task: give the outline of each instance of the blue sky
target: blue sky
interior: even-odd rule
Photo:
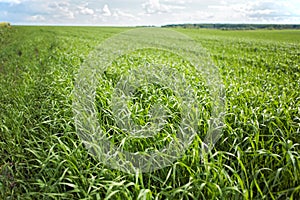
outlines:
[[[86,0],[63,0],[59,1],[53,0],[0,0],[0,21],[8,21],[14,24],[60,25],[116,25],[120,26],[137,25],[160,25],[178,23],[287,23],[291,24],[293,23],[300,24],[300,0],[254,0],[250,1],[240,0],[165,0]]]

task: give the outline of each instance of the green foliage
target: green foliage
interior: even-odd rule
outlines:
[[[10,28],[11,26],[9,22],[0,22],[0,28]]]
[[[71,27],[14,27],[4,31],[0,30],[0,189],[0,199],[219,199],[300,199],[300,193],[300,72],[299,31],[249,31],[239,32],[203,30],[191,30],[177,29],[193,38],[209,51],[222,76],[226,89],[226,124],[221,138],[213,150],[205,155],[201,155],[201,133],[195,140],[184,156],[171,166],[148,174],[126,174],[103,166],[89,154],[78,137],[74,125],[72,107],[72,94],[74,78],[79,68],[92,50],[103,40],[126,29],[120,28]],[[142,98],[155,97],[149,102],[139,105],[132,102],[132,106],[140,106],[145,111],[151,103],[159,101],[152,91],[147,93],[142,86],[137,96],[147,94]],[[109,120],[106,126],[111,125],[110,113],[101,113],[101,109],[109,105],[106,98],[98,98],[99,115]],[[172,92],[160,90],[161,101],[171,107],[177,99],[168,99],[163,97],[172,96]],[[122,69],[112,66],[107,73],[107,79],[118,81],[115,71]],[[109,97],[110,93],[105,93],[111,86],[103,80],[103,88],[96,93]],[[131,60],[123,57],[114,65],[128,67]],[[169,122],[176,122],[176,116]],[[153,91],[160,89],[154,85]],[[199,84],[199,90],[204,88]],[[202,124],[204,132],[206,126]],[[136,145],[145,145],[143,142]],[[174,110],[181,108],[175,106]]]

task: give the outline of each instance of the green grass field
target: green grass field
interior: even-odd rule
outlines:
[[[29,27],[18,26],[10,28],[0,28],[0,199],[300,199],[300,31],[290,30],[275,30],[236,31],[173,29],[191,37],[205,48],[218,68],[225,86],[226,102],[225,126],[221,137],[212,151],[201,157],[201,134],[197,137],[184,156],[176,161],[173,165],[150,173],[129,174],[108,168],[90,155],[76,133],[72,108],[72,93],[76,75],[89,54],[101,41],[130,28],[98,27]]]

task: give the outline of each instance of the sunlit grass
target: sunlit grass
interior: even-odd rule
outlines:
[[[74,127],[72,107],[72,93],[75,75],[89,53],[102,40],[125,29],[108,28],[46,27],[14,27],[10,30],[1,30],[0,57],[0,199],[156,199],[300,199],[300,90],[299,41],[286,37],[286,32],[263,31],[264,37],[271,37],[272,41],[256,40],[252,34],[257,35],[259,31],[246,32],[234,31],[234,37],[227,32],[203,30],[180,30],[192,37],[209,51],[215,63],[219,67],[226,89],[226,108],[227,112],[222,136],[212,151],[202,155],[201,144],[203,138],[201,131],[184,156],[169,167],[150,173],[127,174],[102,165],[92,156],[88,152],[77,135]],[[176,99],[166,99],[162,102],[171,107],[175,104]],[[109,121],[102,126],[110,126],[110,112],[101,115]],[[203,132],[208,130],[204,122],[198,122]],[[145,93],[146,88],[141,88],[141,92],[155,97],[156,92]],[[167,95],[172,96],[171,91],[161,91],[161,96]],[[112,75],[117,73],[107,73],[107,79],[113,79]],[[100,108],[105,108],[107,102],[100,98],[103,104]],[[126,63],[126,59],[121,61],[120,65]],[[104,81],[103,86],[109,86]],[[148,108],[146,103],[142,108]],[[202,84],[199,89],[205,88]]]

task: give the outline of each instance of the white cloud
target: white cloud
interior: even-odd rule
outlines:
[[[68,2],[65,1],[61,2],[52,2],[48,4],[49,12],[54,14],[52,15],[57,18],[62,18],[73,19],[75,18],[74,13],[70,8],[70,4]]]
[[[167,13],[173,11],[171,10],[179,9],[183,9],[186,7],[182,6],[176,5],[168,3],[169,2],[171,2],[165,0],[164,3],[162,3],[158,0],[148,0],[148,1],[142,4],[142,6],[147,14],[154,14],[159,13],[157,14],[163,13]]]
[[[287,1],[280,0],[276,1],[268,0],[264,0],[244,1],[228,0],[226,1],[224,0],[219,2],[219,4],[215,3],[207,6],[209,12],[214,13],[214,21],[221,21],[222,18],[224,22],[247,23],[291,23],[295,23],[296,21],[300,22],[300,17],[298,14],[298,21],[295,17],[297,14],[291,10],[293,10],[291,4],[288,4]]]
[[[91,18],[90,23],[95,23],[100,22],[106,24],[113,25],[117,24],[121,21],[126,23],[127,24],[130,22],[136,22],[140,20],[140,18],[133,14],[134,13],[129,12],[124,9],[114,8],[110,8],[108,4],[104,4],[102,8],[100,9],[95,9],[92,19]]]
[[[25,0],[0,0],[0,3],[10,3],[11,5],[15,4],[19,4]]]
[[[103,14],[103,16],[111,16],[112,15],[110,10],[107,4],[105,4],[102,10]]]
[[[82,7],[81,9],[80,7],[80,13],[86,15],[93,15],[94,14],[94,10],[86,7]]]
[[[243,16],[248,20],[268,22],[274,22],[284,18],[288,19],[291,16],[292,6],[287,4],[287,2],[283,1],[258,0],[250,2],[249,2],[242,4],[233,5],[231,6],[234,11],[241,14]]]
[[[116,20],[125,19],[128,21],[139,21],[142,19],[138,17],[133,14],[132,14],[128,12],[123,11],[119,9],[114,9],[113,11],[113,15],[112,15]]]
[[[181,5],[179,4],[183,5],[184,4],[190,3],[193,1],[191,0],[176,0],[178,1],[170,0],[162,0],[163,3],[168,3],[177,4]]]
[[[76,24],[119,25],[162,25],[172,23],[267,23],[300,23],[300,5],[299,0],[255,0],[251,1],[241,0],[150,0],[112,0],[108,1],[100,0],[90,1],[76,0],[0,0],[0,18],[16,24],[20,23],[23,24],[35,22],[39,22],[42,24],[71,24],[76,22]]]
[[[124,12],[118,9],[115,9],[114,14],[114,16],[120,16],[130,18],[136,18],[134,15],[126,12]]]
[[[40,15],[34,15],[30,17],[29,16],[29,20],[33,22],[44,22],[46,20],[44,16]]]

